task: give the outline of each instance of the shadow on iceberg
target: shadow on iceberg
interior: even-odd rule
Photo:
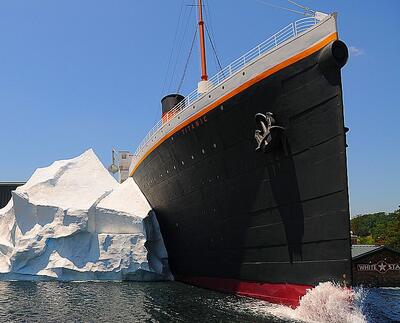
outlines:
[[[48,167],[37,169],[27,183],[12,193],[12,199],[6,207],[0,210],[0,279],[37,280],[131,280],[140,281],[173,280],[168,264],[168,257],[155,214],[144,196],[131,177],[122,184],[117,183],[104,167],[91,149],[79,156],[69,160],[57,161]]]

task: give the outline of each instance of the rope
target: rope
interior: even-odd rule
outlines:
[[[183,45],[187,30],[189,25],[190,19],[191,13],[192,15],[193,6],[190,6],[190,10],[188,15],[188,19],[187,19],[184,31],[179,47],[178,54],[176,58],[176,63],[175,61],[174,67],[169,85],[169,90],[172,86],[172,84],[175,77],[175,74],[179,60],[179,59],[181,55]]]
[[[215,39],[215,33],[214,29],[213,20],[212,18],[210,6],[208,0],[205,0],[206,5],[205,6],[205,12],[207,19],[208,23],[207,24],[210,28],[210,33],[214,42]],[[215,43],[215,48],[217,48],[216,45]]]
[[[191,56],[194,46],[197,34],[197,29],[196,27],[195,32],[192,41],[191,46],[188,57],[186,61],[182,77],[181,79],[176,93],[180,93],[180,90],[185,78],[188,66]]]
[[[291,3],[296,6],[303,9],[304,10],[303,14],[307,16],[315,16],[315,14],[316,12],[310,8],[299,4],[292,0],[286,0],[290,3]]]
[[[254,0],[265,5],[267,5],[271,7],[280,9],[285,10],[287,11],[309,16],[311,11],[309,10],[305,10],[307,11],[303,12],[296,10],[280,6],[272,4],[263,0]],[[298,6],[300,5],[295,4]],[[291,2],[289,0],[287,1]]]
[[[222,67],[217,53],[218,53],[216,44],[215,39],[215,34],[212,21],[212,17],[210,8],[211,8],[208,0],[205,0],[205,11],[208,22],[205,26],[206,27],[206,31],[213,50],[214,55],[213,56],[214,61],[214,65],[217,69],[222,70]],[[209,26],[210,28],[207,27]]]
[[[164,80],[161,93],[160,96],[164,94],[165,89],[170,68],[171,67],[172,59],[179,30],[181,20],[184,4],[184,0],[182,0],[181,7],[179,15],[178,22],[176,28],[171,50],[167,67],[164,78]]]
[[[204,26],[206,26],[205,30],[206,29],[207,34],[210,41],[211,45],[212,48],[220,70],[222,70],[222,67],[216,51],[216,49],[214,45],[214,43],[211,38],[209,31],[207,27],[207,25]]]
[[[315,14],[315,11],[310,8],[299,4],[292,0],[286,0],[290,3],[291,3],[296,6],[305,10],[305,13],[310,13]]]

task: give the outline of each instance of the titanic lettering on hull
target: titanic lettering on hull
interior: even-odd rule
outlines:
[[[181,134],[185,135],[189,133],[193,130],[194,130],[202,125],[208,121],[206,115],[204,115],[194,121],[180,130]]]
[[[365,272],[370,271],[375,271],[380,273],[383,274],[389,271],[400,271],[400,264],[398,263],[389,264],[384,261],[380,261],[380,262],[373,264],[357,264],[357,271]]]

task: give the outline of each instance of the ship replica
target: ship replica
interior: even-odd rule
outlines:
[[[133,177],[156,212],[169,256],[169,263],[176,280],[203,287],[262,299],[272,302],[296,306],[307,289],[324,281],[351,283],[351,265],[348,186],[346,163],[346,129],[344,125],[341,70],[348,58],[347,46],[338,39],[336,15],[316,12],[289,25],[248,52],[211,78],[207,77],[202,0],[198,5],[202,76],[197,89],[185,97],[178,94],[167,95],[162,100],[162,117],[144,139],[130,160],[129,175]]]

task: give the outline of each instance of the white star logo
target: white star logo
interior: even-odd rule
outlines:
[[[385,262],[381,262],[376,266],[378,267],[378,271],[381,273],[383,273],[387,271],[387,264]]]

